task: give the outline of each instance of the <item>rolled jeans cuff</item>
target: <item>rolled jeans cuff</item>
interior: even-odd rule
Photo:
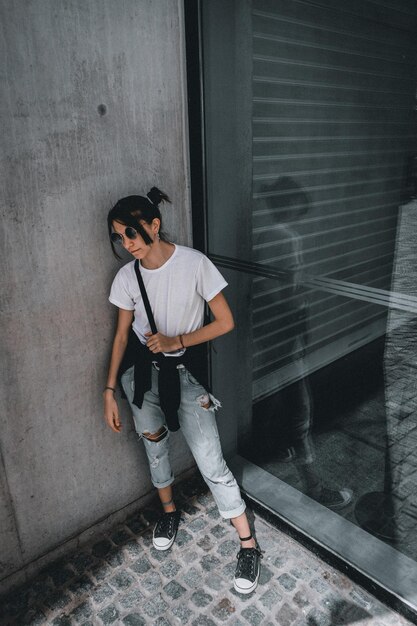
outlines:
[[[246,503],[242,500],[241,505],[238,507],[232,510],[228,511],[223,511],[219,509],[219,512],[222,518],[227,519],[231,519],[240,516],[245,511],[246,507]]]
[[[151,479],[152,483],[153,484],[155,488],[160,489],[167,487],[173,484],[175,478],[173,475],[170,479],[165,481],[161,483],[158,483]]]

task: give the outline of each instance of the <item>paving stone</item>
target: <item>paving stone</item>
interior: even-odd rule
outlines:
[[[85,594],[87,594],[93,589],[94,585],[92,581],[88,576],[84,575],[75,580],[68,585],[67,589],[76,596],[79,597]]]
[[[171,626],[171,622],[170,622],[164,617],[160,617],[154,622],[153,626]]]
[[[99,582],[104,580],[113,574],[113,570],[107,562],[101,562],[96,565],[90,570],[90,574]]]
[[[220,561],[216,556],[212,555],[204,555],[201,560],[201,564],[202,568],[206,571],[211,571],[217,569],[221,566],[221,562]]]
[[[55,617],[52,622],[52,626],[70,626],[72,625],[72,621],[70,617],[65,614]]]
[[[188,515],[193,516],[199,513],[201,513],[201,510],[194,506],[188,503],[184,503],[183,505],[178,508]]]
[[[301,568],[292,568],[289,573],[293,576],[298,579],[306,579],[308,573],[306,569],[302,570]]]
[[[227,534],[227,530],[226,529],[223,525],[218,524],[212,528],[210,532],[218,539],[222,538],[223,537]]]
[[[151,563],[149,561],[146,557],[147,556],[143,556],[130,565],[130,569],[137,573],[138,574],[143,574],[149,571],[152,567]]]
[[[140,533],[133,539],[130,527],[118,525],[111,533],[112,542],[106,535],[66,559],[61,559],[47,567],[35,580],[10,594],[0,608],[0,625],[65,626],[71,624],[81,626],[125,625],[176,626],[180,625],[222,626],[332,626],[365,623],[374,626],[406,626],[409,622],[387,609],[372,596],[353,583],[344,575],[337,573],[290,538],[271,527],[259,516],[254,517],[258,541],[269,550],[262,561],[258,588],[250,594],[241,595],[234,590],[232,582],[237,560],[235,556],[239,548],[234,529],[223,521],[213,521],[208,513],[219,516],[210,496],[196,501],[196,506],[191,502],[180,503],[190,508],[173,548],[162,555],[153,549],[151,528],[139,513],[135,518]],[[48,598],[53,610],[45,602],[45,613],[37,602]],[[156,501],[153,511],[155,517],[160,516],[159,505]]]
[[[235,613],[236,609],[233,603],[227,598],[222,598],[216,605],[212,611],[213,616],[217,619],[221,621],[225,621],[229,619],[231,615]]]
[[[222,571],[226,579],[231,580],[234,576],[236,569],[237,564],[237,560],[235,559],[231,561],[225,565],[222,569]]]
[[[183,605],[178,605],[180,606],[177,606],[172,609],[172,613],[179,619],[181,624],[187,624],[189,621],[192,615],[192,611],[190,609]]]
[[[284,567],[286,563],[286,559],[282,556],[280,556],[273,559],[273,563],[274,567],[279,568],[277,569]]]
[[[161,579],[159,575],[156,571],[151,571],[146,578],[142,582],[142,588],[150,593],[154,593],[160,589],[162,584]]]
[[[112,586],[121,591],[129,588],[135,581],[134,577],[126,571],[120,571],[109,581]]]
[[[22,621],[23,625],[38,626],[44,626],[47,624],[47,620],[45,614],[41,611],[37,609],[31,609],[23,616]]]
[[[217,553],[224,557],[234,556],[238,553],[239,549],[239,546],[236,541],[231,540],[228,540],[224,541],[219,545],[217,549]]]
[[[152,546],[149,551],[149,555],[156,561],[161,562],[168,560],[171,558],[171,552],[168,550],[163,551],[159,550],[157,550]]]
[[[273,577],[274,575],[272,571],[266,566],[261,562],[260,572],[259,579],[259,585],[263,586],[264,585],[268,584]]]
[[[146,626],[146,621],[140,614],[136,613],[131,613],[127,615],[122,619],[122,623],[126,626]]]
[[[250,606],[241,611],[241,613],[244,618],[248,621],[251,626],[260,626],[265,618],[264,614],[254,606]]]
[[[230,592],[235,598],[239,600],[239,603],[245,603],[243,604],[250,603],[255,597],[256,599],[258,591],[257,589],[252,592],[248,594],[242,594],[238,593],[233,587],[232,583],[229,589]]]
[[[329,611],[332,617],[332,622],[340,624],[348,624],[361,622],[370,618],[371,614],[362,607],[339,599],[331,604]]]
[[[266,608],[270,610],[276,607],[281,600],[282,600],[282,596],[277,590],[273,588],[269,588],[259,599],[260,603]]]
[[[161,512],[158,506],[158,509],[154,508],[146,508],[141,511],[140,520],[143,524],[146,529],[149,525],[153,526],[160,517]],[[131,528],[131,524],[129,522],[128,527]]]
[[[324,580],[320,578],[314,578],[309,584],[310,587],[315,590],[321,594],[322,594],[327,591],[329,591],[330,587],[328,583]]]
[[[136,535],[140,534],[141,533],[149,527],[149,522],[146,522],[138,516],[136,516],[126,521],[125,525]],[[157,518],[157,516],[156,515],[155,522]]]
[[[100,604],[111,599],[115,593],[114,589],[107,583],[102,583],[96,586],[92,591],[90,596],[95,603]]]
[[[180,493],[187,499],[193,496],[198,496],[202,495],[207,492],[207,486],[203,480],[200,475],[200,477],[195,477],[191,480],[185,481],[181,486]]]
[[[293,577],[286,573],[282,574],[278,578],[279,583],[288,591],[292,591],[296,586],[296,581]]]
[[[66,565],[61,563],[62,564],[55,564],[49,567],[41,573],[50,577],[56,587],[60,587],[74,577],[74,572],[70,569]],[[92,557],[89,558],[93,561]]]
[[[294,623],[299,613],[287,603],[284,603],[281,608],[277,611],[276,617],[280,626],[289,626]]]
[[[208,493],[197,496],[197,502],[198,502],[204,507],[210,506],[211,508],[213,505],[213,497],[209,491]]]
[[[89,618],[93,615],[93,609],[89,601],[86,601],[81,603],[76,607],[72,610],[70,615],[78,622],[83,622]]]
[[[323,612],[316,608],[312,608],[307,615],[307,624],[317,626],[336,626],[331,623],[331,619]]]
[[[175,544],[180,547],[186,544],[192,540],[192,535],[185,530],[183,529],[179,529],[179,530],[176,537]]]
[[[93,545],[92,550],[92,554],[97,557],[101,558],[105,556],[112,550],[113,546],[113,544],[107,539],[105,539],[100,541]]]
[[[182,560],[186,563],[194,564],[195,563],[199,561],[200,555],[194,550],[190,549],[181,553]]]
[[[137,541],[139,545],[146,549],[152,547],[153,543],[153,532],[151,528],[150,530],[146,532],[140,536],[137,537]]]
[[[207,516],[211,518],[212,519],[218,519],[221,517],[217,508],[218,507],[214,507],[206,512]]]
[[[186,589],[176,581],[170,581],[168,584],[163,587],[164,592],[168,595],[173,599],[177,599],[183,595],[186,591]]]
[[[71,603],[71,598],[68,594],[61,591],[56,591],[43,599],[43,604],[48,607],[51,611],[55,611],[58,609],[62,609]]]
[[[216,626],[215,622],[209,618],[203,615],[201,615],[192,621],[192,626]]]
[[[140,607],[143,602],[144,596],[138,588],[133,588],[123,594],[119,599],[119,603],[123,608],[128,609],[134,609],[132,608]]]
[[[302,608],[307,606],[311,603],[307,595],[303,590],[300,590],[295,593],[293,597],[293,601],[298,607]]]
[[[206,606],[213,600],[212,596],[201,589],[200,589],[196,591],[191,595],[191,601],[199,608],[205,607]]]
[[[119,613],[119,612],[115,606],[108,606],[98,612],[98,616],[106,626],[108,624],[113,624],[118,618],[120,614]]]
[[[225,583],[223,579],[219,576],[213,573],[206,577],[205,582],[206,587],[208,587],[215,591],[219,591],[225,587]]]
[[[197,543],[198,546],[205,551],[208,552],[214,547],[214,543],[212,538],[207,535],[205,535],[205,536],[198,540]]]
[[[130,533],[129,533],[124,529],[120,529],[118,530],[112,534],[110,536],[111,541],[117,545],[120,546],[125,544],[132,539],[132,537]]]
[[[135,540],[131,540],[127,542],[123,545],[123,548],[128,555],[133,558],[139,557],[143,553],[143,549],[141,545]]]
[[[158,594],[149,600],[145,602],[142,606],[143,611],[150,617],[157,617],[162,614],[166,613],[169,609],[169,607],[160,594]]]
[[[192,567],[184,574],[183,579],[186,584],[191,588],[195,588],[199,586],[201,583],[202,572]]]
[[[116,549],[109,551],[104,558],[108,563],[111,567],[116,567],[122,565],[124,562],[124,556],[123,552],[121,548],[116,548]]]
[[[166,577],[171,579],[175,577],[178,573],[180,571],[181,567],[177,562],[171,559],[163,564],[160,568],[160,572]]]
[[[193,519],[187,524],[187,529],[194,533],[197,533],[201,531],[206,528],[207,524],[207,522],[200,517]]]
[[[92,554],[85,552],[79,552],[72,557],[69,561],[69,564],[73,566],[77,572],[81,574],[85,572],[85,570],[91,569],[97,562],[97,559]],[[111,545],[108,541],[109,549],[111,549]],[[99,542],[100,545],[103,542]],[[95,556],[100,556],[99,554]],[[100,548],[97,549],[100,551]],[[93,548],[94,551],[94,545]]]
[[[30,588],[30,595],[36,598],[42,598],[46,596],[54,591],[54,586],[47,580],[42,579],[33,583]],[[20,603],[15,597],[12,602],[13,608],[17,608],[20,612]],[[26,595],[26,601],[28,598]]]

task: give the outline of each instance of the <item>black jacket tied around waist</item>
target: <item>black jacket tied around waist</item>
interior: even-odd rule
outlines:
[[[122,397],[126,398],[121,382],[121,377],[130,367],[134,366],[134,392],[133,403],[140,409],[142,409],[144,394],[152,388],[152,362],[156,362],[159,370],[158,375],[158,390],[161,408],[165,416],[167,426],[170,431],[177,431],[180,427],[178,416],[178,411],[181,400],[181,394],[178,365],[182,364],[200,383],[206,390],[208,389],[207,372],[206,345],[202,344],[187,348],[184,354],[180,357],[166,356],[162,353],[154,354],[144,345],[140,341],[135,332],[131,329],[129,335],[127,347],[118,372],[118,380],[122,393]]]

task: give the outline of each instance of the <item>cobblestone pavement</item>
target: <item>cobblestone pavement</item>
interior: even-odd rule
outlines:
[[[264,553],[259,585],[256,591],[246,596],[235,594],[232,583],[238,548],[234,528],[220,518],[211,495],[203,492],[199,479],[192,479],[177,490],[177,499],[183,511],[183,520],[175,543],[170,551],[158,552],[152,546],[152,526],[159,513],[157,506],[143,510],[94,543],[43,570],[34,580],[5,597],[0,610],[0,623],[10,625],[19,624],[64,626],[77,625],[172,626],[182,624],[193,626],[214,626],[223,624],[229,626],[334,626],[341,624],[384,626],[400,626],[411,623],[385,606],[345,576],[322,561],[287,535],[271,526],[258,515],[252,515],[259,543]]]

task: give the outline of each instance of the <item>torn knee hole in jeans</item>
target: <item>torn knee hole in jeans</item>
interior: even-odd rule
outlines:
[[[147,431],[143,432],[141,436],[145,439],[152,442],[157,443],[163,440],[167,435],[168,434],[168,430],[166,426],[162,426],[156,433],[151,433]]]
[[[215,398],[212,394],[206,393],[197,397],[196,399],[197,405],[206,410],[212,410],[214,411],[221,407],[221,402]]]

